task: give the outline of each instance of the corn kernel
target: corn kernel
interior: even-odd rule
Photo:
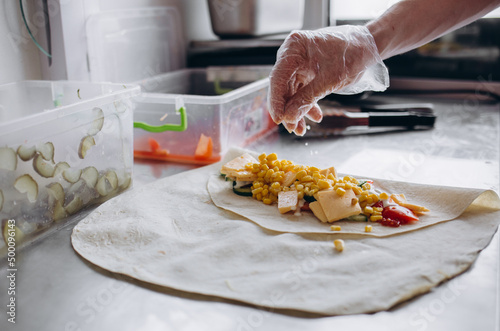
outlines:
[[[372,226],[370,225],[366,225],[365,228],[365,232],[372,232]]]
[[[353,188],[353,184],[351,182],[347,182],[346,184],[345,182],[345,189],[352,189]]]
[[[297,184],[296,186],[296,190],[299,191],[303,191],[304,189],[304,185],[300,184]]]
[[[261,192],[263,197],[264,197],[268,196],[269,192],[269,190],[267,189],[263,189]]]
[[[354,186],[352,189],[355,195],[360,195],[362,191],[362,189],[358,186]]]
[[[335,248],[338,252],[342,252],[344,250],[345,246],[344,241],[341,239],[336,239],[335,241],[334,239],[334,244]]]
[[[310,167],[309,168],[309,169],[311,173],[316,172],[318,172],[319,174],[320,169],[316,167],[312,166]]]
[[[300,179],[301,181],[306,182],[312,182],[313,180],[313,179],[310,175],[306,175]]]
[[[255,198],[260,201],[263,199],[262,195],[263,194],[259,193],[255,195]]]
[[[321,180],[319,181],[318,182],[318,188],[321,190],[327,189],[331,187],[331,185],[329,181],[325,180]]]
[[[341,231],[341,226],[335,225],[333,225],[330,227],[332,231]]]
[[[276,153],[272,153],[268,155],[266,156],[268,157],[266,157],[268,161],[273,161],[278,159],[278,158]]]
[[[350,176],[345,176],[341,179],[345,182],[351,182],[352,179],[354,179]]]
[[[383,200],[387,200],[389,197],[387,193],[383,192],[379,195],[379,198]]]
[[[380,213],[383,211],[383,207],[372,207],[373,209],[374,214],[375,212]]]
[[[263,203],[268,205],[272,204],[273,201],[269,198],[264,198],[262,201]]]
[[[383,216],[382,218],[382,215],[374,215],[370,216],[370,221],[374,222],[382,220]]]
[[[301,180],[305,175],[306,177],[307,173],[305,170],[302,170],[298,171],[298,172],[296,176],[296,179]]]
[[[372,214],[373,212],[373,208],[369,206],[368,206],[364,208],[364,213],[367,214]]]
[[[269,166],[266,164],[262,164],[261,167],[261,169],[265,171],[269,170]]]
[[[305,192],[301,191],[299,192],[298,193],[298,198],[299,200],[304,198],[304,193]]]
[[[340,187],[336,189],[336,191],[337,195],[341,196],[345,195],[346,191],[342,188]]]
[[[371,189],[371,185],[368,183],[366,183],[362,185],[362,188],[367,191]]]
[[[336,179],[332,173],[329,173],[327,177],[327,179],[334,180],[335,182]]]
[[[263,153],[258,156],[259,161],[263,162],[261,161],[266,160],[266,156],[267,157],[265,153]]]
[[[357,204],[358,203],[358,199],[356,198],[352,198],[351,201],[351,205],[353,206]]]

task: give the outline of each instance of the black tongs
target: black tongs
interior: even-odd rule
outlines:
[[[404,130],[429,129],[433,127],[435,123],[436,117],[433,111],[433,105],[428,103],[408,104],[388,104],[366,105],[356,107],[350,106],[342,106],[329,102],[319,103],[324,116],[320,123],[307,122],[313,135],[322,134],[339,134],[347,131],[360,133],[371,132],[377,132],[391,130]],[[369,130],[374,128],[377,130]]]

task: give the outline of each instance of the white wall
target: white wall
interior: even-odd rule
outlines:
[[[41,79],[39,51],[30,39],[21,17],[18,1],[8,0],[0,1],[0,84],[3,84],[17,81],[30,79]]]

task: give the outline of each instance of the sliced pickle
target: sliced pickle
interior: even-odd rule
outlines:
[[[117,188],[118,186],[118,177],[115,171],[110,170],[108,171],[107,171],[105,175],[109,182],[113,190]]]
[[[93,115],[94,119],[89,130],[88,129],[88,134],[89,136],[93,136],[97,134],[97,133],[101,131],[104,123],[104,114],[101,108],[95,107],[93,110]]]
[[[9,170],[7,171],[12,171],[16,170],[17,166],[17,156],[16,152],[12,149],[8,147],[1,147],[0,150],[0,169]]]
[[[59,202],[62,204],[64,202],[65,198],[65,193],[63,188],[61,184],[57,182],[53,182],[55,183],[52,183],[47,186],[47,190],[49,199],[49,206],[53,206]]]
[[[35,156],[36,152],[36,148],[35,146],[27,147],[24,145],[20,145],[17,150],[17,153],[20,159],[24,161],[28,161],[32,159]]]
[[[48,142],[37,146],[37,149],[38,153],[42,155],[43,159],[49,161],[53,161],[54,159],[54,152],[55,152],[53,143],[52,142]]]
[[[66,170],[70,168],[70,165],[66,162],[58,162],[55,166],[54,177],[55,177],[61,174]]]
[[[74,196],[74,197],[65,207],[66,212],[70,215],[75,213],[80,210],[83,206],[83,201],[81,197],[77,195]]]
[[[79,147],[78,154],[81,159],[84,159],[87,154],[88,150],[93,146],[95,145],[95,141],[93,137],[94,136],[87,136],[83,138],[82,139]]]
[[[15,180],[14,186],[18,192],[22,193],[26,193],[27,195],[28,200],[32,203],[36,202],[38,195],[38,186],[37,182],[28,174],[26,174],[19,177]]]
[[[63,171],[63,178],[68,182],[73,184],[80,180],[82,174],[82,170],[80,169],[73,169],[69,168]]]
[[[50,178],[54,176],[55,171],[55,167],[54,164],[45,159],[42,155],[43,154],[36,154],[33,160],[33,167],[36,172],[41,176],[46,178]]]
[[[61,201],[57,201],[54,206],[53,210],[52,219],[57,222],[67,217],[68,215],[68,214],[67,210],[63,207],[63,203]]]
[[[95,187],[98,180],[99,176],[98,170],[94,167],[90,166],[85,168],[82,172],[81,177],[86,183],[89,187],[93,188]]]
[[[98,181],[96,187],[97,192],[102,196],[105,196],[109,194],[113,189],[110,182],[106,176],[104,175],[105,176],[101,176]]]

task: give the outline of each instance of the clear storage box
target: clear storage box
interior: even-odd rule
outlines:
[[[277,127],[269,116],[267,100],[270,66],[249,66],[245,67],[215,67],[179,70],[139,81],[142,88],[142,94],[137,100],[137,105],[134,115],[134,121],[157,126],[168,124],[175,127],[177,131],[151,132],[138,128],[134,128],[134,154],[136,158],[156,159],[189,163],[206,164],[218,161],[231,146],[245,146]],[[182,123],[182,115],[179,111],[180,107],[185,109],[186,123]],[[182,124],[187,124],[186,129],[181,128]]]
[[[133,162],[132,146],[133,98],[140,94],[140,87],[117,84],[104,84],[81,82],[24,81],[0,86],[0,217],[4,239],[11,233],[15,222],[16,237],[20,240],[35,236],[55,224],[63,222],[86,206],[102,202],[118,194],[130,185]],[[7,247],[0,243],[0,252]]]

